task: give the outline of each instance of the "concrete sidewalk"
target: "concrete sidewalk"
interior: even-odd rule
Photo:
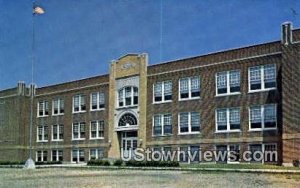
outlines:
[[[233,172],[252,173],[280,173],[285,174],[283,173],[292,174],[300,174],[300,167],[299,170],[283,169],[242,169],[220,168],[210,168],[180,167],[140,167],[120,166],[121,167],[115,166],[87,166],[87,165],[83,163],[84,164],[68,164],[46,165],[36,165],[37,170],[38,169],[49,168],[76,168],[93,169],[114,170],[126,169],[127,170],[149,170],[156,171],[154,170],[169,171],[193,171],[198,172],[205,171],[226,172]],[[0,168],[23,168],[23,165],[0,165]]]

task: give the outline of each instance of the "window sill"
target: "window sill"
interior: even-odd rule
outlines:
[[[248,93],[252,93],[263,92],[269,91],[276,90],[276,88],[269,88],[267,89],[253,90],[249,90]]]
[[[62,139],[58,139],[60,140],[50,140],[53,142],[63,142],[65,140]]]
[[[178,133],[178,135],[193,135],[200,134],[200,132],[190,132],[186,133]]]
[[[37,141],[37,143],[47,143],[49,141],[47,140],[40,140],[42,141]]]
[[[104,140],[104,137],[100,137],[98,138],[90,138],[90,140]]]
[[[91,109],[90,112],[103,111],[105,110],[105,108],[102,108],[98,109]]]
[[[197,100],[201,99],[201,97],[195,97],[191,98],[188,98],[180,99],[180,97],[178,101],[184,101]]]
[[[227,130],[225,131],[217,131],[214,133],[239,133],[243,131],[240,130],[228,130],[230,131]]]
[[[79,111],[77,112],[71,112],[74,114],[86,113],[88,111]]]
[[[238,92],[234,93],[230,93],[222,94],[218,94],[214,97],[222,97],[229,96],[240,95],[241,93],[242,92]]]
[[[115,108],[118,110],[121,109],[125,109],[138,107],[138,105],[130,105],[132,106],[127,106],[119,107]]]
[[[249,129],[248,132],[257,132],[268,131],[272,131],[277,130],[277,126],[276,128],[267,128],[263,129],[265,128],[255,129]]]
[[[174,135],[172,134],[166,134],[164,135],[152,135],[153,138],[164,137],[169,137]]]
[[[154,102],[152,103],[154,104],[158,104],[171,103],[172,101],[173,100],[168,100],[168,101]]]
[[[85,140],[85,138],[81,138],[77,139],[72,139],[72,141],[78,141]]]
[[[37,118],[40,118],[49,117],[49,115],[46,115],[42,116],[37,116]]]

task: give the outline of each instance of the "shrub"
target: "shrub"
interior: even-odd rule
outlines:
[[[0,165],[24,165],[25,163],[26,162],[20,161],[0,161]]]
[[[293,160],[293,166],[296,167],[300,167],[300,161],[298,160]]]
[[[136,161],[130,160],[132,161],[125,162],[126,166],[141,167],[177,167],[179,166],[179,162],[175,161]]]
[[[120,159],[119,159],[114,162],[114,166],[121,166],[123,163],[124,162]]]
[[[40,162],[41,161],[37,162],[34,164],[39,165],[51,165],[58,164],[62,164],[62,162],[60,161],[48,161]]]
[[[87,165],[90,166],[110,166],[110,162],[107,160],[103,160],[95,159],[97,160],[92,160],[88,161]]]

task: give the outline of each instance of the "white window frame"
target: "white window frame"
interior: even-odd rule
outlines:
[[[80,151],[83,151],[84,155],[84,160],[85,158],[85,150],[80,148],[75,148],[77,149],[71,149],[71,163],[84,163],[84,161],[80,161]],[[74,150],[78,151],[76,153],[77,157],[77,161],[73,161],[73,150]]]
[[[36,151],[36,161],[38,162],[47,162],[48,161],[48,151],[46,150],[40,150]],[[38,161],[38,152],[41,152],[41,161]],[[46,154],[47,160],[45,161],[44,161],[44,152],[47,152],[47,156]]]
[[[167,136],[172,135],[172,133],[165,134],[164,131],[165,122],[164,124],[165,119],[165,116],[171,116],[171,128],[172,126],[171,131],[173,128],[173,123],[172,123],[173,121],[172,114],[168,113],[166,114],[157,114],[153,115],[152,120],[152,137]],[[159,117],[161,120],[161,127],[162,129],[161,134],[157,135],[154,134],[155,117],[155,116],[159,116]]]
[[[38,126],[37,127],[37,142],[48,142],[49,139],[49,126],[47,125],[40,125]],[[42,127],[42,138],[43,139],[39,140],[39,128]],[[45,127],[47,127],[48,131],[47,129],[48,138],[46,141],[45,139]]]
[[[248,93],[252,93],[264,91],[275,90],[277,88],[277,68],[276,64],[264,64],[266,65],[262,65],[250,67],[248,69]],[[266,66],[270,66],[268,65],[274,65],[275,67],[275,84],[276,86],[271,88],[265,88],[264,75],[264,70]],[[261,89],[253,90],[251,90],[251,86],[250,69],[252,68],[259,68],[260,72]]]
[[[90,140],[103,139],[104,139],[104,134],[105,124],[104,120],[100,120],[98,121],[90,121],[90,130],[89,132],[90,136]],[[96,122],[96,137],[92,137],[92,122]],[[99,134],[100,126],[100,122],[103,122],[103,137],[100,137]]]
[[[57,154],[55,158],[56,158],[55,162],[59,162],[59,151],[61,151],[62,153],[62,157],[63,159],[63,150],[61,149],[54,149],[52,150],[51,151],[51,161],[55,161],[53,159],[53,151],[56,151]],[[62,161],[63,161],[64,160],[62,160]]]
[[[178,100],[180,101],[191,100],[196,99],[200,99],[201,97],[201,80],[200,76],[190,76],[192,77],[188,77],[180,78],[178,81]],[[192,95],[191,79],[194,78],[198,78],[199,80],[199,90],[200,96],[194,97],[190,96]],[[180,81],[183,79],[188,79],[188,93],[189,97],[187,98],[181,98],[181,88]]]
[[[241,155],[241,144],[239,143],[226,144],[218,143],[220,144],[216,144],[215,147],[215,151],[217,151],[217,146],[223,145],[227,147],[227,164],[238,164],[241,162],[239,161],[230,161],[229,158],[230,146],[238,145],[239,151],[240,151],[239,154]],[[217,161],[214,162],[217,164]],[[241,160],[241,156],[240,157]]]
[[[89,160],[91,160],[91,150],[95,150],[96,152],[96,158],[94,159],[100,159],[99,156],[99,151],[102,151],[103,153],[103,158],[104,156],[104,148],[91,148],[89,151]]]
[[[92,92],[90,95],[90,111],[95,111],[104,110],[105,108],[105,93],[103,92]],[[93,94],[96,94],[97,96],[97,101],[96,99],[97,107],[98,108],[94,109],[92,108],[93,104],[92,98]],[[102,108],[100,108],[100,103],[99,105],[100,101],[100,95],[103,95],[104,99],[104,107]]]
[[[138,106],[140,101],[139,100],[139,88],[135,86],[125,86],[121,88],[117,91],[117,104],[118,108],[125,108]],[[130,105],[126,105],[126,88],[129,88],[127,87],[131,88],[131,94],[130,99],[131,97],[131,103]],[[138,103],[136,104],[134,104],[134,99],[135,95],[134,91],[135,87],[138,91],[138,96],[137,94],[138,99]],[[122,90],[123,104],[125,105],[121,106],[119,105],[120,97],[120,90]]]
[[[81,103],[83,96],[84,98],[84,102],[86,109],[87,109],[86,99],[86,95],[82,94],[77,94],[73,96],[72,101],[72,110],[73,114],[78,113],[83,113],[87,111],[87,110],[82,110]],[[75,97],[79,97],[79,103],[78,101],[79,105],[79,110],[77,111],[75,111]]]
[[[172,102],[173,98],[173,84],[172,80],[168,80],[164,81],[159,81],[153,84],[153,104],[157,104],[164,103]],[[155,85],[157,84],[162,84],[162,88],[161,93],[162,100],[160,101],[155,101]],[[165,100],[165,92],[164,94],[165,88],[165,84],[169,82],[171,82],[171,93],[172,99],[170,100]]]
[[[37,106],[37,117],[48,117],[49,115],[49,102],[46,100],[40,100],[42,101],[38,101]],[[38,104],[42,103],[43,109],[42,108],[43,114],[44,115],[41,115],[39,114],[40,110],[40,105]],[[48,106],[48,110],[47,108],[48,112],[48,115],[46,115],[46,102]]]
[[[219,108],[215,110],[215,128],[216,132],[215,133],[233,132],[241,132],[241,108],[239,107],[232,107],[228,108]],[[230,110],[232,109],[239,109],[240,113],[240,129],[235,129],[231,130],[230,127]],[[226,110],[226,121],[227,129],[225,130],[218,130],[218,110]]]
[[[191,164],[191,160],[189,156],[187,155],[186,154],[187,160],[187,162],[180,161],[180,155],[181,153],[179,152],[183,151],[180,149],[185,147],[187,148],[187,152],[190,152],[191,155],[193,155],[191,152],[191,147],[199,147],[198,153],[199,157],[199,159],[198,163],[202,162],[201,161],[201,149],[200,145],[181,145],[183,146],[179,146],[177,149],[178,153],[177,151],[177,159],[180,163]]]
[[[275,145],[276,150],[278,153],[278,144],[273,142],[269,142],[271,143],[249,143],[248,146],[248,151],[250,151],[250,145],[261,145],[262,149],[263,154],[265,151],[265,146],[268,145]],[[262,164],[266,163],[265,162],[265,160],[262,160]],[[249,164],[252,162],[250,161],[247,163]]]
[[[83,138],[81,138],[81,134],[80,130],[81,128],[81,124],[84,123],[84,126],[86,126],[86,123],[85,122],[75,122],[77,123],[73,123],[72,126],[72,140],[85,140],[85,137]],[[78,138],[74,138],[74,134],[73,130],[74,128],[74,124],[78,124]],[[85,130],[85,135],[86,137],[86,128]]]
[[[51,136],[51,140],[54,141],[62,141],[65,139],[61,138],[60,137],[61,130],[60,126],[63,126],[62,130],[63,129],[62,133],[64,134],[64,125],[60,124],[56,124],[51,126],[52,128],[51,132],[52,132]],[[57,126],[57,139],[54,139],[54,126]]]
[[[256,105],[250,106],[248,110],[249,122],[249,131],[257,131],[272,130],[276,130],[278,125],[277,110],[277,104],[271,103],[272,104]],[[276,126],[277,127],[271,128],[265,128],[265,119],[264,121],[265,117],[264,112],[265,106],[269,106],[267,105],[274,105],[275,107],[275,116],[276,122],[275,120]],[[253,107],[260,107],[261,111],[261,128],[251,128],[251,108]]]
[[[52,102],[52,116],[55,116],[64,115],[64,111],[63,114],[60,110],[61,110],[62,103],[64,103],[64,99],[60,98],[55,98],[57,99],[53,99]],[[58,107],[58,113],[57,114],[54,112],[55,108],[55,101],[57,101]],[[62,106],[64,107],[64,105]],[[62,109],[64,110],[64,108]]]
[[[200,112],[196,111],[191,111],[193,112],[182,112],[178,113],[178,135],[182,135],[195,134],[199,134],[201,131],[201,116]],[[181,133],[180,130],[180,114],[183,113],[188,113],[188,129],[189,131],[187,132],[185,132]],[[191,113],[193,113],[194,112],[199,113],[199,120],[200,124],[199,125],[199,131],[191,131],[192,130],[191,119]]]
[[[215,80],[216,92],[216,96],[220,96],[235,95],[241,94],[241,71],[239,70],[231,70],[229,71],[217,72],[215,75]],[[232,72],[236,72],[238,71],[240,75],[240,91],[238,92],[230,92],[230,73]],[[226,83],[227,93],[219,94],[218,93],[218,74],[223,74],[221,73],[226,74]]]

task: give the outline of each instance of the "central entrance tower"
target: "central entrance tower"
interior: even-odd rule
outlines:
[[[109,141],[108,158],[121,158],[121,154],[125,155],[127,155],[138,147],[145,147],[146,139],[146,109],[147,101],[146,103],[147,95],[147,72],[148,58],[147,54],[129,54],[111,62],[110,72],[109,89]],[[121,148],[125,152],[121,153]]]

